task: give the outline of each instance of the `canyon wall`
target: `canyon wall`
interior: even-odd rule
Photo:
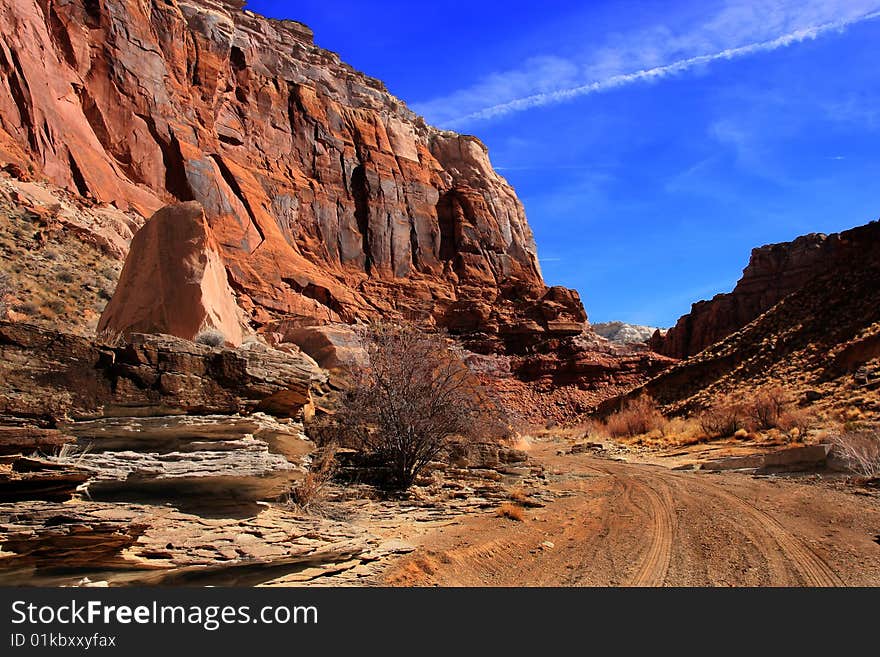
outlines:
[[[691,312],[681,317],[674,326],[665,333],[655,332],[648,343],[654,351],[678,359],[691,357],[742,328],[790,294],[800,289],[815,276],[838,265],[840,258],[852,257],[852,249],[848,248],[852,237],[850,231],[840,234],[810,234],[801,236],[790,242],[768,245],[753,249],[749,262],[733,292],[716,295],[713,299],[693,304]]]
[[[880,222],[876,221],[834,235],[807,235],[787,244],[755,249],[743,289],[751,291],[757,308],[762,289],[772,305],[729,335],[663,371],[651,381],[629,393],[632,397],[647,391],[670,411],[687,412],[707,405],[720,394],[730,393],[745,399],[764,386],[782,386],[803,404],[816,403],[840,411],[855,405],[874,414],[880,411],[880,401],[876,395],[880,382]],[[764,262],[778,266],[776,279],[769,276],[771,268],[765,266],[763,284],[754,270]],[[771,296],[787,285],[795,289],[773,304]],[[605,408],[614,408],[619,400],[606,403]],[[744,302],[751,298],[740,290]],[[732,295],[725,295],[727,304]]]
[[[463,331],[476,331],[522,344],[524,333],[553,337],[578,334],[587,320],[576,294],[547,291],[539,269],[534,241],[522,207],[511,187],[492,169],[486,148],[478,139],[432,128],[375,80],[342,63],[336,54],[314,46],[312,32],[301,23],[268,19],[241,9],[243,3],[223,0],[0,0],[0,167],[16,175],[43,178],[91,202],[148,217],[168,203],[196,201],[202,205],[213,236],[220,245],[231,288],[256,330],[271,331],[282,318],[303,323],[349,322],[374,316],[404,317]]]

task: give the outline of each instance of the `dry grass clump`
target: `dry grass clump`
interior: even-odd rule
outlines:
[[[313,460],[309,471],[290,492],[290,503],[300,511],[307,514],[319,514],[326,504],[330,485],[337,470],[336,455],[337,449],[334,444],[323,448]]]
[[[96,341],[103,345],[111,347],[122,347],[126,342],[126,338],[123,332],[108,328],[103,329],[103,330],[96,332]]]
[[[705,440],[705,435],[702,431],[699,424],[693,418],[677,417],[668,419],[665,434],[669,439],[669,444],[679,447],[684,447],[697,444]]]
[[[522,507],[518,505],[508,502],[501,504],[496,511],[496,516],[506,518],[515,521],[524,521],[524,511]]]
[[[517,488],[509,491],[508,495],[511,501],[521,505],[525,505],[529,500],[529,495],[523,488]]]
[[[198,333],[193,341],[199,344],[212,347],[219,347],[225,345],[226,339],[223,333],[213,328],[209,328]]]
[[[609,436],[614,438],[627,437],[633,437],[658,431],[662,434],[666,428],[667,421],[658,408],[654,400],[645,394],[636,398],[627,400],[621,410],[607,418],[604,425],[605,430]]]

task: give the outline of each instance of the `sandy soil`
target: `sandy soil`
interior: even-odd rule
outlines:
[[[468,515],[461,522],[410,537],[419,549],[390,563],[374,582],[386,585],[499,586],[801,586],[880,585],[880,497],[818,476],[756,477],[748,474],[677,471],[648,462],[636,463],[609,460],[589,454],[560,454],[565,443],[557,439],[534,445],[532,456],[547,468],[547,487],[554,498],[542,508],[525,509],[524,520],[516,521],[486,513]]]

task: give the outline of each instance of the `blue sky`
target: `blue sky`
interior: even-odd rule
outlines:
[[[696,301],[733,288],[753,247],[810,232],[832,232],[863,224],[880,215],[880,0],[708,0],[700,2],[517,2],[392,1],[350,2],[251,0],[247,7],[265,15],[298,19],[314,29],[318,45],[337,52],[345,61],[377,78],[432,124],[479,136],[488,146],[493,164],[513,185],[524,204],[535,235],[546,282],[579,289],[592,322],[614,319],[668,327]]]

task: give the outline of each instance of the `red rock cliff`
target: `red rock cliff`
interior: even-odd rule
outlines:
[[[809,281],[825,271],[839,266],[839,259],[853,257],[854,253],[850,243],[853,230],[839,234],[812,234],[801,236],[790,242],[768,245],[753,249],[749,262],[733,291],[717,295],[711,300],[694,303],[690,313],[681,317],[665,335],[656,332],[648,343],[656,352],[676,358],[686,358],[694,355],[741,329],[790,294],[800,289]]]
[[[475,138],[433,129],[387,92],[382,83],[353,70],[332,53],[314,46],[310,29],[298,22],[270,20],[241,9],[242,3],[217,0],[0,0],[0,159],[99,202],[137,210],[145,218],[168,203],[198,200],[219,243],[238,304],[266,331],[282,317],[300,317],[303,323],[348,321],[376,314],[408,316],[423,321],[509,335],[532,331],[546,336],[576,334],[587,318],[576,295],[547,291],[538,266],[534,241],[522,207],[510,186],[492,170],[486,148]]]

